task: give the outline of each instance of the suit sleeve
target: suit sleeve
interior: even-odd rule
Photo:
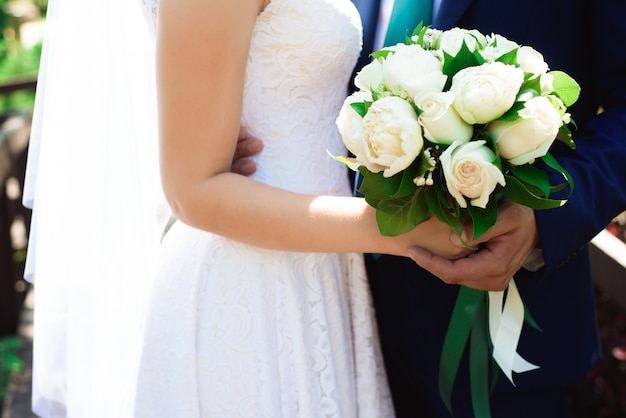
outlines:
[[[573,259],[586,248],[586,244],[618,214],[626,209],[626,54],[622,43],[626,36],[626,27],[623,23],[623,18],[626,14],[626,3],[622,0],[597,0],[589,3],[589,26],[575,27],[579,31],[583,31],[590,40],[589,45],[573,46],[570,52],[580,54],[579,60],[586,84],[582,84],[582,94],[586,101],[601,108],[601,112],[592,117],[575,131],[576,151],[557,146],[553,153],[557,159],[573,177],[575,186],[567,204],[560,208],[540,211],[536,213],[547,270],[557,267]],[[557,32],[563,29],[557,25],[553,25]],[[564,38],[562,43],[567,44],[568,40]]]

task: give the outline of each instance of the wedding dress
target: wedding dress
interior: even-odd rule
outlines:
[[[234,241],[176,222],[165,236],[159,252],[156,278],[151,291],[138,378],[135,411],[137,417],[338,417],[389,417],[393,415],[375,327],[375,320],[361,254],[298,253],[262,249]],[[265,142],[263,153],[256,158],[258,169],[252,177],[258,181],[296,192],[320,195],[351,195],[345,165],[335,162],[328,154],[345,154],[334,120],[346,95],[346,85],[360,50],[361,28],[357,10],[350,0],[272,0],[257,19],[249,54],[243,101],[242,125]],[[144,0],[144,6],[156,28],[157,0]]]

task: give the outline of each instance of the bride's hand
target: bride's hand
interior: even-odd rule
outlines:
[[[410,232],[404,234],[399,237],[401,239],[411,247],[419,247],[424,249],[430,253],[446,259],[452,260],[464,257],[474,251],[469,246],[465,246],[457,239],[452,239],[455,234],[449,226],[443,223],[433,216],[431,219],[420,224]]]
[[[255,162],[249,159],[249,158],[258,154],[263,150],[263,142],[259,139],[249,135],[245,128],[241,127],[239,133],[237,144],[231,167],[231,172],[247,176],[253,174],[256,170],[256,166]]]

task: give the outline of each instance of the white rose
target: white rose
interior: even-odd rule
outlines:
[[[464,41],[470,51],[474,51],[482,49],[487,45],[487,41],[484,35],[477,30],[470,30],[459,28],[453,28],[443,32],[439,38],[439,48],[452,56],[456,56],[460,50]]]
[[[518,63],[524,72],[528,73],[537,74],[537,75],[546,73],[549,69],[547,64],[544,60],[543,55],[531,47],[527,46],[523,46],[518,50],[517,55]]]
[[[450,90],[455,95],[454,107],[464,121],[470,124],[481,124],[489,122],[502,116],[514,103],[518,92],[524,80],[524,74],[521,69],[511,65],[506,65],[500,62],[495,62],[461,69],[453,78]]]
[[[432,142],[437,144],[448,145],[455,141],[467,142],[471,139],[473,132],[473,127],[462,120],[452,106],[454,99],[454,95],[449,92],[433,92],[421,94],[415,97],[415,103],[422,111],[418,120],[423,129],[423,136]]]
[[[399,44],[394,47],[395,52],[388,54],[383,64],[383,80],[386,87],[396,95],[405,98],[412,98],[419,93],[423,92],[440,91],[442,90],[447,80],[447,76],[442,73],[443,64],[428,51],[423,49],[421,46],[413,44],[409,45]]]
[[[497,145],[501,157],[508,160],[512,165],[520,165],[533,162],[535,158],[545,155],[555,139],[563,122],[560,113],[547,97],[539,96],[525,102],[525,108],[518,112],[520,119],[508,122],[502,121],[496,121],[489,124],[487,128]]]
[[[336,120],[336,124],[343,141],[348,150],[358,158],[363,154],[364,147],[363,124],[363,118],[352,108],[351,104],[357,102],[372,101],[372,95],[368,92],[360,91],[354,93],[346,98]]]
[[[382,77],[383,65],[381,60],[376,59],[371,62],[363,67],[355,76],[354,81],[355,86],[361,90],[372,91],[376,91],[380,86],[382,81]]]
[[[465,197],[471,199],[471,205],[476,207],[485,208],[492,193],[498,184],[505,186],[505,179],[503,174],[497,166],[493,164],[496,156],[491,149],[484,145],[485,140],[466,142],[456,142],[450,145],[440,156],[440,160],[448,190],[462,208],[468,207]]]
[[[382,98],[374,102],[363,119],[364,146],[362,163],[372,172],[379,172],[383,170],[383,177],[390,177],[405,169],[412,163],[422,150],[423,146],[423,139],[421,129],[418,122],[417,114],[411,105],[403,99],[394,96]]]

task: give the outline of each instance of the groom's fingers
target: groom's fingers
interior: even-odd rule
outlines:
[[[409,250],[409,256],[419,265],[448,284],[457,284],[481,290],[494,291],[505,289],[512,276],[507,277],[502,266],[497,266],[497,257],[494,252],[488,249],[482,249],[464,258],[453,260],[449,260],[442,257],[436,256],[423,249],[415,247]]]
[[[263,142],[259,139],[255,137],[249,136],[247,130],[244,128],[240,128],[240,130],[231,167],[231,172],[243,175],[250,175],[256,171],[256,164],[248,158],[258,154],[263,150]]]
[[[235,161],[244,158],[248,158],[255,155],[259,154],[263,149],[263,142],[259,139],[255,137],[248,135],[247,131],[242,127],[237,141],[235,152],[233,157],[233,161]]]

